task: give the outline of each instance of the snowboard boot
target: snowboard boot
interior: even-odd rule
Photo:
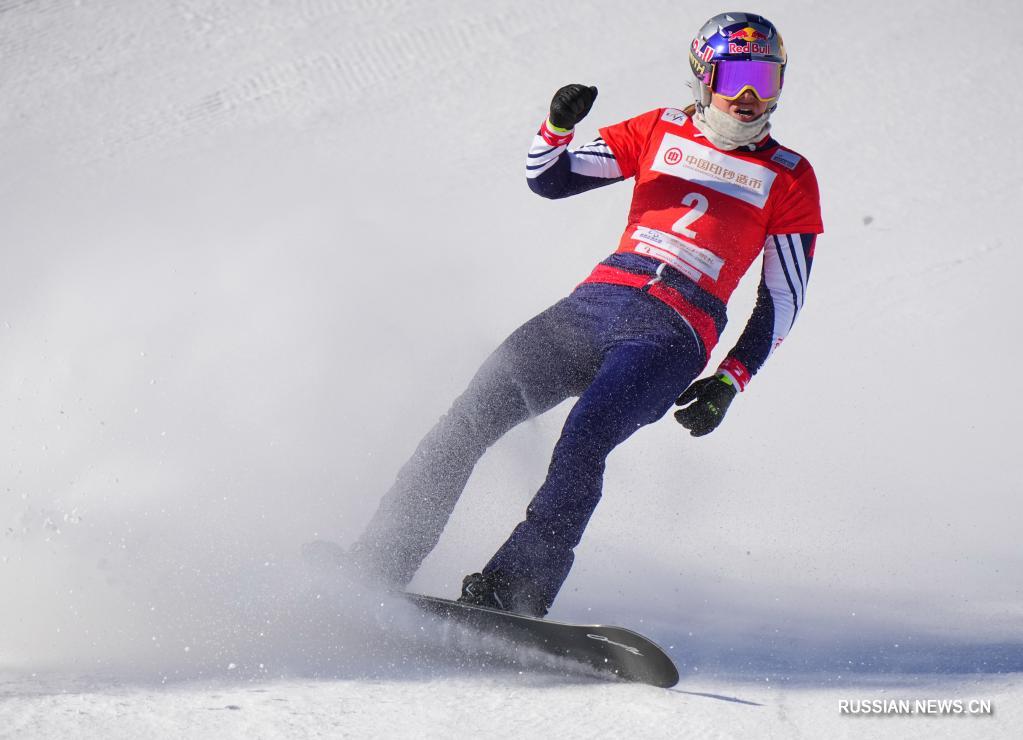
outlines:
[[[456,601],[469,605],[489,608],[504,611],[510,611],[509,607],[499,594],[495,580],[492,576],[485,576],[481,573],[472,573],[463,579],[461,596]]]
[[[463,580],[462,592],[457,601],[464,604],[511,612],[541,619],[547,612],[547,607],[525,583],[513,584],[499,572],[486,573],[474,573],[466,576]]]

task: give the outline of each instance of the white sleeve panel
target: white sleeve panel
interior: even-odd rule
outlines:
[[[771,346],[772,352],[790,332],[804,303],[807,283],[807,268],[799,233],[789,235],[769,235],[764,246],[764,258],[763,277],[765,285],[770,295],[773,306],[774,325]]]
[[[601,137],[569,153],[571,171],[581,175],[609,179],[622,178],[622,173],[620,167],[613,153]]]

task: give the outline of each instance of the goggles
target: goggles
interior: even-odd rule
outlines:
[[[721,60],[712,65],[710,88],[713,92],[730,101],[739,97],[747,90],[751,90],[755,96],[763,102],[770,102],[776,99],[780,93],[782,85],[782,65],[776,62],[762,61],[739,61]]]

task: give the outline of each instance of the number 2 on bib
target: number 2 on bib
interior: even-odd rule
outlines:
[[[682,205],[690,207],[690,210],[675,222],[671,227],[674,232],[691,239],[695,239],[697,235],[689,226],[697,220],[707,212],[709,205],[707,198],[699,193],[693,192],[684,196],[682,200]]]

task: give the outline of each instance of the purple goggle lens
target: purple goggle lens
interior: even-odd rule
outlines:
[[[721,60],[714,64],[711,90],[726,99],[733,100],[741,95],[746,89],[750,89],[761,101],[769,102],[778,97],[782,84],[781,64],[765,61],[737,61]]]

